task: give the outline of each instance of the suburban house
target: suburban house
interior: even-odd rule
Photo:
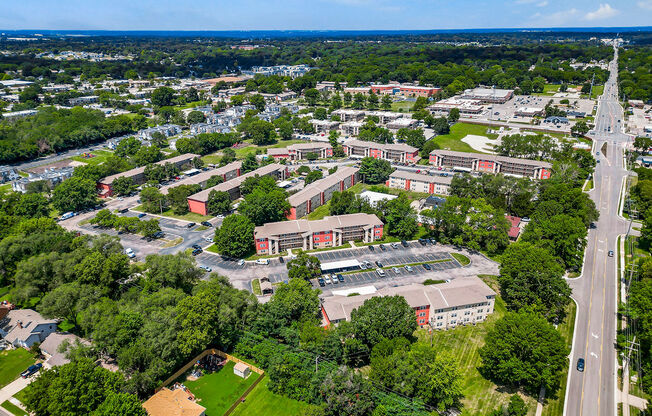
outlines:
[[[207,204],[211,191],[223,191],[228,193],[232,201],[241,197],[240,186],[247,178],[257,176],[271,176],[278,180],[284,180],[288,175],[287,167],[283,165],[274,163],[262,167],[207,189],[201,191],[188,197],[189,211],[203,215],[208,215]]]
[[[71,333],[53,332],[48,335],[40,345],[40,349],[47,359],[44,365],[49,368],[66,364],[71,361],[66,356],[66,352],[72,347],[79,343],[88,345],[88,342],[77,336]],[[59,351],[64,343],[68,345],[62,353]]]
[[[149,416],[204,416],[206,408],[194,402],[192,395],[187,392],[182,388],[171,390],[165,387],[159,391],[142,404]]]
[[[420,158],[418,149],[403,143],[389,144],[384,144],[367,141],[363,141],[355,139],[348,139],[343,144],[343,150],[347,156],[360,158],[369,157],[402,163],[412,164],[417,163]]]
[[[308,142],[306,143],[297,143],[284,148],[269,148],[267,151],[267,155],[277,160],[285,159],[290,160],[299,160],[306,159],[308,154],[315,154],[319,160],[332,157],[333,153],[332,147],[329,143],[319,142]]]
[[[452,180],[452,176],[429,175],[400,170],[396,170],[390,174],[389,178],[386,182],[386,186],[392,188],[409,190],[410,191],[443,195],[448,195],[450,191],[450,187]]]
[[[258,255],[269,255],[278,254],[289,249],[297,248],[307,250],[318,248],[340,246],[350,241],[372,242],[383,238],[383,224],[377,216],[372,214],[358,213],[336,216],[327,216],[321,220],[310,221],[303,219],[299,220],[270,223],[254,228],[254,238]]]
[[[359,180],[359,169],[354,167],[341,167],[334,173],[310,184],[300,191],[292,195],[288,198],[291,208],[287,218],[292,219],[300,218],[315,210],[316,208],[325,204],[331,199],[333,193],[337,191],[343,191],[355,185]]]
[[[323,323],[327,326],[351,319],[351,313],[371,298],[381,296],[403,296],[415,313],[415,318],[420,328],[429,325],[434,329],[444,330],[462,325],[473,324],[484,321],[494,310],[496,293],[479,278],[457,278],[445,283],[428,285],[414,283],[410,285],[397,287],[385,287],[371,294],[348,296],[337,295],[326,298],[322,304]]]
[[[15,309],[8,312],[4,318],[0,320],[0,335],[4,341],[16,347],[30,348],[35,343],[41,343],[52,333],[56,331],[57,327],[57,321],[43,318],[40,314],[33,310],[29,309]]]
[[[135,185],[139,185],[146,182],[146,178],[144,173],[145,169],[145,165],[140,167],[136,168],[100,179],[97,184],[97,187],[100,192],[100,197],[108,197],[113,195],[112,185],[114,180],[121,177],[131,178]],[[188,153],[154,163],[157,165],[173,164],[177,167],[180,167],[191,162],[195,158],[200,157],[199,155]]]
[[[438,149],[430,152],[430,164],[440,167],[445,166],[460,170],[471,172],[471,171],[489,173],[501,173],[509,175],[528,177],[535,179],[548,179],[551,175],[552,164],[548,162],[510,157],[487,154],[475,153],[470,153]]]

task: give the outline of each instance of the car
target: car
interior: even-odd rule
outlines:
[[[333,284],[338,284],[339,282],[336,276],[336,275],[332,274],[334,275],[330,275],[330,278]]]
[[[372,264],[368,261],[365,261],[364,263],[367,269],[371,269],[372,268]]]
[[[279,262],[283,264],[284,262],[285,264],[285,261],[283,257],[279,257]]]
[[[324,280],[326,284],[331,284],[331,281],[329,276],[328,275],[324,275],[323,281]]]
[[[244,265],[245,264],[245,260],[243,259],[241,259],[236,263],[240,266]]]
[[[142,218],[146,216],[147,214],[145,213],[141,213],[136,217],[141,218]]]
[[[269,259],[257,259],[256,262],[256,264],[263,265],[268,265],[269,263]]]
[[[345,280],[342,274],[337,274],[337,276],[336,276],[339,281],[343,283],[344,281],[345,283]]]
[[[401,274],[401,272],[399,268],[397,267],[393,267],[393,269],[391,270],[393,270],[395,274]]]
[[[195,226],[197,224],[193,222],[192,222],[188,224],[187,223],[187,228],[189,228],[189,229]]]
[[[365,270],[367,268],[365,263],[363,262],[361,263],[360,264],[360,269]]]
[[[597,161],[596,159],[596,163],[600,163],[600,162],[599,158]]]
[[[413,268],[411,266],[407,265],[404,266],[404,267],[406,271],[411,273],[412,271],[413,273]]]
[[[193,256],[197,256],[197,255],[202,253],[204,251],[200,248],[196,249],[193,250],[192,253]]]
[[[422,265],[424,269],[429,270],[433,269],[432,268],[429,264],[425,263]]]
[[[596,152],[596,156],[599,156],[600,152],[598,152],[600,151]]]
[[[130,258],[135,258],[136,256],[135,252],[130,248],[126,248],[125,250],[125,254]]]
[[[219,213],[216,217],[216,219],[223,219],[225,218],[224,215],[220,214]]]
[[[207,221],[203,221],[202,223],[201,221],[201,225],[207,227],[212,227],[212,224],[211,223]]]
[[[21,373],[21,377],[23,378],[27,378],[32,375],[39,371],[42,367],[42,363],[38,363],[33,365],[32,365],[27,369]]]
[[[202,247],[197,244],[193,244],[191,247],[194,249],[202,249],[200,248]]]
[[[403,240],[402,242],[401,240],[401,245],[403,245],[403,247],[408,247],[409,245],[407,241]]]
[[[577,362],[577,370],[580,372],[584,372],[585,365],[585,361],[583,358],[579,358]]]
[[[380,247],[381,251],[386,251],[386,248],[384,244],[379,244],[379,249]]]
[[[390,246],[395,249],[399,249],[397,248],[399,247],[397,243],[393,242],[395,243],[391,243]]]
[[[385,275],[386,275],[384,270],[380,268],[379,268],[375,270],[377,271],[376,272],[379,277],[385,277]]]
[[[608,252],[608,256],[610,257],[614,257],[614,252],[613,250],[609,250]]]
[[[379,260],[375,261],[375,263],[379,268],[383,268],[383,264],[379,261],[377,261]]]
[[[427,244],[425,239],[419,239],[418,242],[423,246],[425,246]]]
[[[320,287],[324,287],[325,285],[325,280],[322,278],[318,278],[318,283]]]
[[[120,213],[125,213],[129,211],[129,209],[128,208],[124,208],[117,211]]]
[[[160,238],[164,237],[164,233],[161,231],[159,231],[155,233],[151,236],[154,238]]]
[[[200,264],[199,268],[205,270],[207,272],[211,272],[212,270],[213,269],[207,266],[201,265]]]
[[[436,240],[434,238],[430,238],[430,240],[431,244],[435,245],[436,244]]]
[[[369,247],[368,245],[368,249],[373,252],[375,249],[371,244]]]
[[[205,237],[204,236],[204,240],[210,243],[213,243],[213,238],[209,236]]]

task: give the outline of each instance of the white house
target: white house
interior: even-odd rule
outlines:
[[[56,331],[57,327],[57,321],[45,319],[38,313],[30,309],[23,309],[19,310],[13,310],[9,311],[5,318],[0,321],[0,336],[7,342],[16,347],[30,348],[35,343],[42,343],[48,335]]]

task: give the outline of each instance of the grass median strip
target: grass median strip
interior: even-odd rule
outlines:
[[[459,253],[450,253],[452,257],[456,260],[463,266],[470,264],[470,259],[466,256]]]

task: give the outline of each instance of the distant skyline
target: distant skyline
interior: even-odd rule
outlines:
[[[446,29],[591,27],[616,27],[649,26],[652,21],[652,0],[576,0],[572,1],[550,0],[232,0],[102,0],[30,0],[4,2],[0,20],[1,30],[173,30],[423,30]]]

